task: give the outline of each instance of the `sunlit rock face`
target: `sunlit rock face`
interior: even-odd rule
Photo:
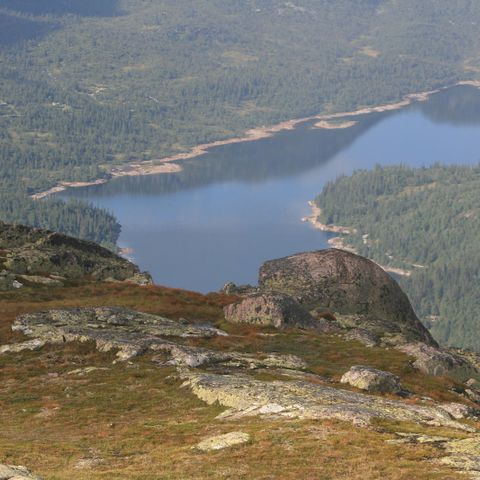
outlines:
[[[381,336],[390,335],[395,343],[410,341],[419,341],[435,346],[435,341],[416,316],[408,298],[393,278],[374,262],[352,253],[336,249],[318,251],[302,253],[264,263],[260,270],[259,285],[261,289],[279,292],[292,296],[307,309],[322,309],[339,315],[345,327],[369,330]]]

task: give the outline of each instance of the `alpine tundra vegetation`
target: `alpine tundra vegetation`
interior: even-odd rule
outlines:
[[[132,478],[173,478],[224,478],[234,472],[242,478],[292,478],[305,475],[317,478],[376,478],[378,470],[390,478],[451,479],[479,471],[480,355],[439,347],[416,317],[408,300],[396,282],[373,262],[341,250],[309,252],[265,263],[261,268],[258,287],[227,285],[228,293],[198,294],[130,281],[130,277],[118,279],[92,276],[89,261],[75,263],[74,270],[58,261],[58,270],[45,271],[42,278],[61,277],[61,284],[26,279],[37,262],[27,263],[20,274],[10,259],[18,255],[13,246],[45,255],[45,239],[59,234],[1,224],[0,247],[4,253],[3,276],[12,276],[18,285],[0,292],[2,313],[0,357],[2,405],[0,446],[3,478]],[[61,242],[70,244],[70,258],[90,258],[93,264],[122,276],[129,263],[100,247],[61,235]],[[238,316],[245,301],[258,317]],[[360,460],[371,452],[377,452],[368,463]],[[139,272],[131,263],[128,271]]]
[[[480,248],[480,165],[480,2],[471,0],[0,0],[0,480],[301,480],[480,480]]]

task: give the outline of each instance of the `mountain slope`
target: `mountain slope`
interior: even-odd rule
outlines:
[[[422,373],[409,355],[396,348],[364,345],[362,336],[346,338],[357,329],[338,325],[339,330],[324,332],[325,322],[334,323],[334,314],[318,316],[318,327],[308,330],[294,327],[281,329],[252,324],[230,323],[225,319],[222,307],[245,301],[253,293],[201,295],[162,287],[92,281],[85,277],[63,286],[30,285],[0,293],[0,391],[1,401],[0,472],[12,471],[2,465],[25,465],[45,479],[158,478],[159,472],[166,478],[273,478],[290,479],[309,476],[336,479],[377,479],[379,473],[392,479],[455,479],[480,470],[478,423],[480,392],[473,379],[466,384],[452,378]],[[357,383],[351,372],[361,372],[381,378],[397,378],[402,390],[377,390],[374,383]],[[254,295],[266,295],[269,287],[263,287]],[[361,280],[367,288],[368,276]],[[390,302],[390,294],[383,301]]]
[[[327,2],[318,0],[290,2],[275,0],[185,2],[137,0],[99,2],[54,1],[0,1],[0,21],[4,28],[0,37],[0,145],[2,196],[0,219],[31,222],[30,217],[12,218],[11,202],[28,204],[25,194],[41,191],[61,181],[89,181],[108,176],[112,169],[127,163],[160,158],[200,143],[234,136],[252,127],[324,111],[336,111],[401,99],[404,94],[450,84],[460,79],[476,78],[479,65],[476,22],[480,21],[480,8],[476,2],[461,0],[457,2],[369,0]],[[66,230],[45,214],[36,225]],[[81,214],[90,219],[92,214],[86,209]],[[25,210],[38,208],[31,202]]]

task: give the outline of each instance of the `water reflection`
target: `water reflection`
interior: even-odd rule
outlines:
[[[203,291],[216,290],[227,281],[255,283],[258,267],[264,260],[306,250],[325,248],[328,237],[299,221],[308,211],[306,202],[320,192],[325,182],[359,168],[371,168],[375,165],[403,164],[415,166],[427,165],[435,162],[472,164],[478,162],[480,149],[480,91],[471,87],[458,87],[435,95],[428,101],[400,111],[359,117],[356,125],[348,129],[328,130],[314,129],[311,122],[264,140],[215,148],[205,155],[184,163],[184,171],[174,174],[118,179],[105,185],[67,192],[65,196],[72,195],[86,199],[113,211],[122,225],[121,245],[133,248],[135,261],[143,268],[151,270],[157,283]]]

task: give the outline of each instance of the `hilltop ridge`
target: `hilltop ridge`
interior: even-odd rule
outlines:
[[[0,221],[0,290],[5,289],[21,288],[24,283],[39,283],[47,285],[61,285],[66,281],[76,280],[86,278],[97,281],[109,280],[114,281],[128,281],[143,284],[153,283],[148,273],[142,273],[136,265],[105,248],[93,242],[77,239],[57,232],[20,225],[8,224]]]

